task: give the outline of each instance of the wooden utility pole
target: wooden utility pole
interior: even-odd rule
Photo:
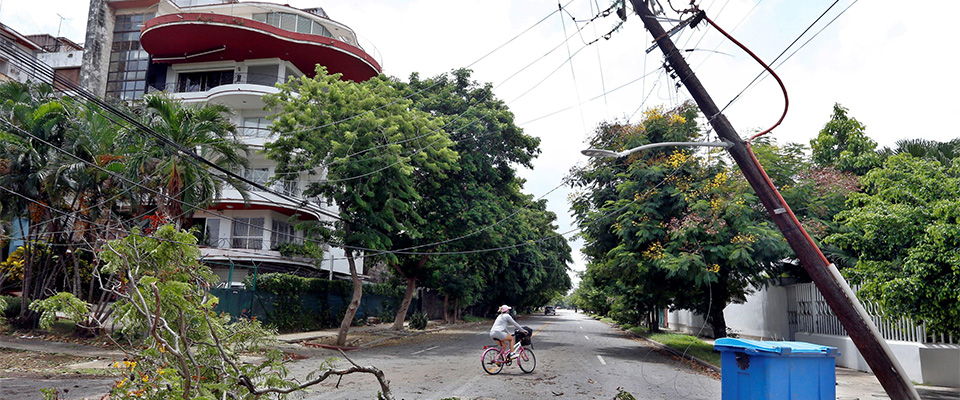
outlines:
[[[792,212],[772,184],[746,144],[739,136],[704,88],[670,38],[650,10],[648,0],[631,0],[635,10],[665,56],[669,64],[694,99],[721,139],[733,144],[728,150],[749,183],[755,191],[771,217],[830,306],[891,399],[921,399],[897,360],[843,277],[832,263],[828,263],[820,250],[809,237]]]

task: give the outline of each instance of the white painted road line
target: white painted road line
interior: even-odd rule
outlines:
[[[597,355],[597,357],[602,365],[606,365],[607,364],[602,357],[603,356]]]
[[[440,346],[435,346],[422,350],[412,353],[412,355],[416,355],[424,352],[438,348]]]
[[[589,340],[589,337],[585,335],[584,336],[586,340]]]

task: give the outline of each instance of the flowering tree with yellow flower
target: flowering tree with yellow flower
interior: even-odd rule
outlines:
[[[622,159],[592,159],[587,166],[573,170],[571,181],[579,191],[572,196],[573,209],[585,239],[584,252],[590,257],[578,297],[581,306],[630,324],[646,323],[656,329],[656,319],[649,317],[667,308],[692,310],[707,316],[716,337],[727,336],[723,310],[728,303],[743,301],[749,292],[782,276],[797,275],[801,269],[792,262],[792,253],[750,186],[722,150],[666,147],[637,152]],[[800,145],[779,146],[763,139],[752,144],[759,158],[803,222],[822,227],[821,235],[835,228],[831,221],[847,196],[856,189],[856,180],[830,167],[813,165]],[[606,123],[597,128],[589,147],[621,151],[650,143],[706,141],[696,123],[697,109],[687,103],[670,111],[658,107],[647,111],[641,123]]]

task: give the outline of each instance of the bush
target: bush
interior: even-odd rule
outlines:
[[[0,300],[6,304],[5,308],[0,309],[0,318],[12,319],[20,315],[21,307],[21,300],[19,297],[9,296],[0,296]]]
[[[379,311],[376,317],[381,323],[390,323],[395,321],[396,317],[395,311],[388,309],[384,308]]]
[[[419,312],[411,315],[409,322],[409,328],[419,330],[424,330],[427,325],[428,319],[426,313]]]

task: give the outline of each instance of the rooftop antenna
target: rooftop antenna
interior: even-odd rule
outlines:
[[[61,43],[60,39],[61,35],[60,36],[62,26],[62,22],[67,18],[58,13],[56,14],[60,19],[60,21],[58,25],[58,29],[57,34],[55,39],[56,41],[56,46],[55,51],[59,52]]]
[[[67,19],[69,19],[57,13],[56,15],[60,18],[60,21],[58,25],[57,37],[60,37],[60,34],[63,20]]]

